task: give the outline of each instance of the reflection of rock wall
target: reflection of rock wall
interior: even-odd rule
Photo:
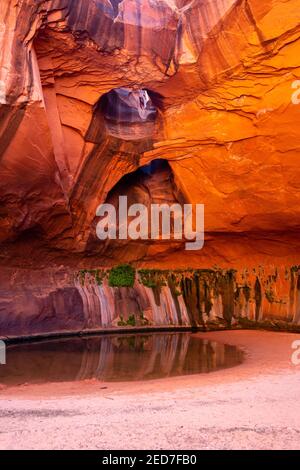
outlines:
[[[166,333],[154,335],[146,334],[136,336],[130,335],[64,339],[17,345],[10,345],[7,350],[8,360],[6,367],[0,368],[0,383],[9,386],[23,384],[96,379],[100,381],[119,381],[144,380],[179,375],[205,373],[239,364],[242,360],[242,353],[234,347],[193,337],[188,333]]]
[[[298,268],[288,269],[272,269],[266,270],[262,268],[237,272],[216,270],[188,271],[183,272],[161,271],[139,274],[133,288],[110,288],[105,277],[100,286],[95,275],[87,273],[76,275],[61,268],[55,271],[33,271],[19,270],[1,275],[0,306],[0,337],[13,337],[43,334],[89,331],[115,328],[168,327],[198,327],[207,329],[230,328],[259,325],[276,329],[299,329],[300,321],[300,273]]]
[[[300,170],[298,159],[300,146],[299,119],[300,107],[291,103],[292,83],[300,78],[299,57],[300,52],[298,0],[206,0],[163,0],[119,1],[99,0],[4,0],[0,10],[0,265],[17,267],[13,275],[1,274],[0,335],[16,335],[110,327],[130,313],[137,315],[141,307],[153,325],[233,325],[236,321],[276,319],[299,323],[299,277],[296,271],[284,270],[282,266],[299,265],[300,241]],[[205,247],[200,252],[185,252],[183,247],[170,243],[139,246],[133,243],[111,246],[105,252],[100,244],[93,244],[95,211],[98,205],[117,193],[124,176],[157,159],[167,159],[172,173],[172,183],[161,184],[164,180],[162,172],[149,187],[134,181],[128,191],[143,199],[148,187],[147,205],[154,197],[161,202],[178,199],[179,193],[185,202],[205,204]],[[110,266],[128,260],[142,266],[161,268],[209,268],[238,269],[234,276],[204,272],[199,276],[185,277],[179,286],[170,285],[151,288],[139,285],[132,290],[112,290],[106,286],[78,285],[69,273],[83,267]],[[120,128],[119,123],[108,133],[96,106],[103,95],[118,87],[146,89],[159,112],[153,128]],[[140,139],[125,140],[134,136]]]

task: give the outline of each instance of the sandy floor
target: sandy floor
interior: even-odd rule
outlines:
[[[204,375],[167,379],[141,383],[122,383],[116,384],[88,381],[69,384],[58,384],[35,386],[23,386],[16,389],[3,389],[0,393],[0,449],[296,449],[300,449],[300,367],[291,364],[292,343],[299,335],[280,333],[248,331],[229,331],[198,334],[202,337],[240,346],[247,352],[246,359],[241,366]]]

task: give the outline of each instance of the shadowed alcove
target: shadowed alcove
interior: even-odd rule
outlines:
[[[168,161],[164,159],[156,159],[148,164],[142,166],[136,170],[125,175],[118,182],[109,192],[105,201],[115,207],[117,215],[119,214],[119,196],[127,196],[128,207],[134,204],[143,204],[148,210],[148,214],[151,214],[151,204],[166,204],[170,206],[175,203],[184,204],[185,202],[183,194],[177,186],[174,177],[171,167]],[[129,238],[125,240],[99,240],[96,235],[96,226],[100,219],[96,217],[93,222],[87,249],[91,252],[96,252],[106,257],[117,256],[119,260],[130,261],[148,255],[150,256],[153,250],[156,251],[167,252],[171,245],[180,249],[183,242],[176,240],[164,240],[160,238],[157,240],[151,240],[150,229],[151,221],[149,218],[149,237],[147,240],[143,239],[133,240]],[[171,218],[171,231],[173,231],[173,221]],[[128,224],[133,219],[128,216]],[[117,232],[119,228],[117,222]]]
[[[124,140],[139,140],[154,137],[157,130],[158,119],[163,107],[163,99],[161,95],[150,90],[136,87],[121,87],[112,90],[102,96],[96,104],[94,108],[92,120],[85,139],[91,142],[98,143],[103,137],[103,133]]]

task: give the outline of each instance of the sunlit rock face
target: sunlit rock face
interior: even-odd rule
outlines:
[[[299,264],[300,171],[297,157],[300,143],[298,122],[300,107],[292,103],[293,83],[300,78],[299,6],[297,0],[284,1],[186,0],[77,0],[21,1],[3,0],[0,9],[0,157],[0,221],[1,259],[3,264],[32,267],[61,263],[74,266],[109,265],[128,260],[144,265],[160,267],[212,267],[241,268],[261,265],[288,266]],[[94,237],[96,208],[119,190],[125,176],[158,159],[168,160],[175,197],[180,194],[185,202],[205,204],[206,243],[203,250],[190,253],[167,244],[143,250],[117,248],[106,253],[101,244],[90,244]],[[151,183],[161,201],[168,200],[168,192],[160,185],[164,175],[158,172]],[[104,113],[98,103],[114,89],[115,100]],[[132,188],[141,185],[138,179],[132,182]]]

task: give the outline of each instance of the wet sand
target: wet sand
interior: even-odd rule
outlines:
[[[300,334],[277,333],[261,331],[226,331],[222,332],[199,333],[199,337],[239,346],[245,351],[245,361],[241,365],[208,374],[161,379],[144,382],[108,383],[91,380],[80,382],[23,386],[0,390],[0,449],[296,449],[300,449],[300,366],[294,366],[291,361],[293,340],[300,340]]]

